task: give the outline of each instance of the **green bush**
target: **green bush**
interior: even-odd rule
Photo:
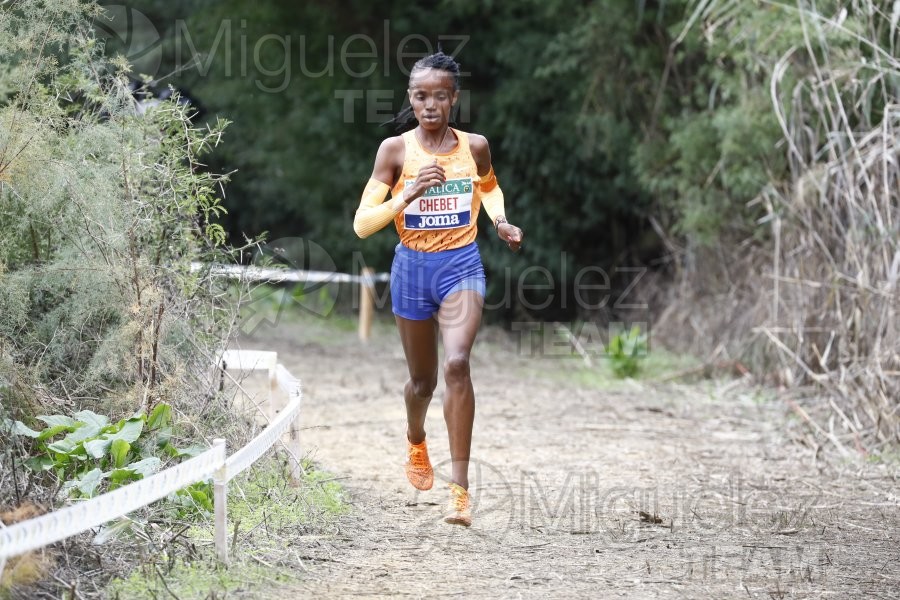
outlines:
[[[78,411],[71,416],[59,415],[42,415],[35,418],[47,426],[39,430],[31,429],[20,421],[6,421],[7,430],[22,437],[32,440],[30,457],[22,463],[34,472],[55,475],[62,497],[88,498],[153,474],[160,468],[165,458],[176,459],[195,456],[203,451],[202,447],[177,448],[172,442],[171,407],[161,402],[148,415],[140,413],[114,423],[106,416],[87,410]],[[204,511],[212,511],[212,496],[209,484],[200,482],[176,493],[180,505],[198,508]]]
[[[209,384],[202,375],[206,364],[227,337],[236,311],[220,282],[190,267],[193,262],[225,259],[224,231],[216,220],[223,212],[218,191],[228,178],[205,169],[201,162],[221,141],[226,122],[221,119],[201,126],[192,122],[193,108],[175,94],[146,112],[136,110],[128,66],[122,60],[106,60],[90,23],[100,9],[92,2],[25,0],[0,8],[0,228],[4,232],[0,239],[0,381],[17,390],[36,390],[42,413],[57,413],[62,400],[76,398],[78,407],[126,414],[165,401],[189,413],[188,404],[209,394]],[[0,390],[4,404],[14,417],[27,416],[32,407],[11,404],[17,395]]]

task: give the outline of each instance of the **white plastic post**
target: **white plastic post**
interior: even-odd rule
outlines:
[[[214,501],[215,543],[218,560],[223,564],[227,564],[228,560],[227,515],[227,472],[225,464],[214,473]],[[221,451],[224,457],[226,450],[226,442],[223,438],[218,438],[213,441],[213,447],[221,447]]]

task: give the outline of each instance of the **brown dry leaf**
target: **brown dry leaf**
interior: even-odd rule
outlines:
[[[11,509],[0,511],[0,522],[7,526],[34,518],[43,514],[47,511],[44,508],[29,502],[25,502],[17,507]]]

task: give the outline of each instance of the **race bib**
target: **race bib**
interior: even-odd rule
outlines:
[[[440,185],[428,188],[423,196],[410,203],[404,210],[404,225],[406,229],[417,230],[447,229],[464,227],[470,224],[473,189],[472,178],[449,179]],[[414,179],[407,179],[404,185],[404,189],[414,184]]]

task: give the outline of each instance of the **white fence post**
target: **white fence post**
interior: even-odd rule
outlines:
[[[227,517],[227,464],[223,464],[214,474],[214,499],[215,543],[218,560],[223,564],[227,564],[228,560]],[[221,447],[224,456],[226,441],[220,437],[213,441],[213,447]]]

